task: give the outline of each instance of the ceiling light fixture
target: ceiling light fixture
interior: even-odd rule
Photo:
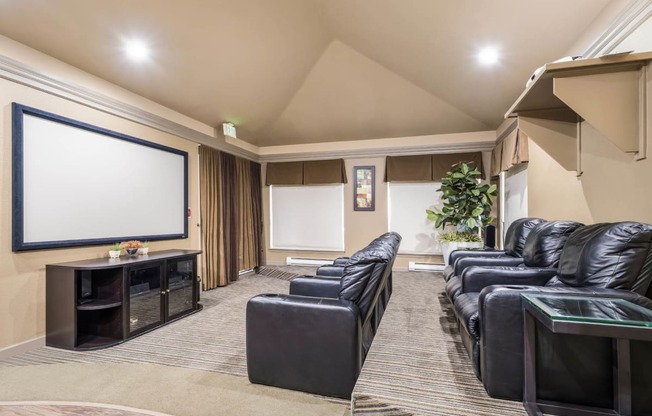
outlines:
[[[493,65],[497,63],[499,59],[499,54],[498,50],[494,47],[485,47],[479,51],[477,58],[479,63],[483,65],[488,66]]]
[[[137,39],[126,40],[124,46],[124,50],[127,56],[131,59],[135,61],[143,61],[147,59],[150,54],[150,50],[147,44],[141,40]]]

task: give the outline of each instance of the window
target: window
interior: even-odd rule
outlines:
[[[342,183],[333,185],[293,186],[270,185],[270,243],[272,249],[313,250],[326,251],[344,251],[344,191]]]

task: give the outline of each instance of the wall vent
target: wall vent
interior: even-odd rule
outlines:
[[[444,264],[427,263],[415,262],[409,262],[408,269],[410,271],[429,271],[440,272],[444,270]]]
[[[286,265],[312,266],[332,265],[334,260],[322,259],[300,258],[294,257],[286,257]]]

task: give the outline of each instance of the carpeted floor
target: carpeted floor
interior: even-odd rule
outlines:
[[[450,305],[443,294],[443,279],[437,273],[415,272],[395,272],[393,295],[353,393],[352,412],[355,416],[462,415],[513,416],[526,414],[520,403],[492,399],[487,396],[481,384],[474,375],[455,326]],[[314,267],[264,267],[259,275],[245,275],[236,283],[224,288],[202,293],[203,311],[112,348],[90,352],[74,352],[45,347],[0,362],[0,378],[4,379],[8,371],[20,372],[23,366],[37,367],[42,364],[100,363],[118,366],[128,363],[145,365],[170,366],[204,372],[246,376],[244,307],[248,299],[259,293],[287,293],[290,277],[299,274],[314,274]],[[135,402],[126,404],[137,408],[150,409]],[[342,415],[340,407],[333,415]],[[0,400],[6,399],[0,391]]]

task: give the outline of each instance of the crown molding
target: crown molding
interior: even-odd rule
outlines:
[[[200,144],[221,150],[237,156],[256,161],[258,160],[258,155],[233,145],[227,144],[223,138],[208,135],[134,106],[73,83],[47,75],[29,66],[3,55],[0,55],[0,77],[55,96],[149,127]]]
[[[260,163],[275,162],[281,162],[330,159],[343,158],[341,159],[384,157],[388,155],[397,156],[404,156],[437,153],[455,153],[475,151],[491,151],[495,145],[495,141],[484,141],[480,142],[454,143],[411,146],[382,147],[366,149],[341,150],[289,153],[270,155],[261,155],[259,159]]]
[[[627,5],[616,17],[611,24],[586,50],[583,54],[583,58],[592,58],[607,54],[613,51],[626,38],[652,15],[652,0],[631,0]]]

